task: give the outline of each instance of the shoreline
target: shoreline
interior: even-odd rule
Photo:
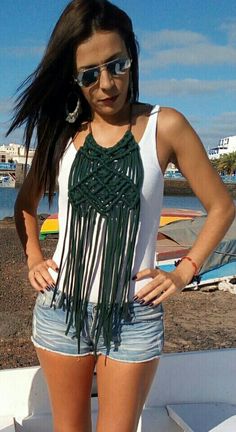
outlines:
[[[197,199],[191,188],[186,180],[172,179],[164,179],[164,198],[172,197],[177,199],[180,198],[195,198]],[[13,188],[1,188],[5,190],[10,189],[16,192],[11,195],[12,197],[6,207],[6,203],[9,201],[6,201],[6,197],[4,198],[5,204],[5,208],[3,203],[2,219],[0,215],[0,222],[8,218],[12,218],[15,216],[6,214],[6,209],[12,214],[13,212],[14,200],[17,194],[17,189]],[[236,183],[225,183],[226,186],[231,196],[234,200],[236,206]],[[38,216],[42,215],[46,215],[58,212],[54,209],[50,209],[45,207],[40,209],[39,210]],[[194,209],[196,207],[187,207]],[[182,208],[179,205],[178,208]],[[173,207],[173,205],[170,206]],[[164,206],[167,207],[169,206]]]
[[[187,196],[195,196],[187,180],[183,179],[165,179],[164,182],[164,195],[169,196],[182,196],[180,195]],[[236,183],[224,183],[233,199],[236,199]]]
[[[1,255],[0,266],[1,270],[0,287],[0,311],[1,315],[0,328],[0,369],[33,366],[39,363],[32,343],[30,339],[31,335],[32,312],[37,294],[30,285],[28,281],[28,272],[23,251],[16,233],[13,217],[8,217],[0,223],[0,245]],[[226,348],[236,348],[235,318],[236,314],[236,295],[221,291],[214,287],[210,287],[195,291],[185,290],[177,296],[173,297],[163,304],[165,313],[165,338],[164,353],[191,351]],[[50,258],[55,250],[57,239],[49,238],[40,242],[45,258]],[[43,222],[43,215],[39,215],[39,224]]]

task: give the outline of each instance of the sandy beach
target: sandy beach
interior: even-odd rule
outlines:
[[[27,268],[23,252],[15,230],[14,221],[10,217],[0,222],[0,249],[1,253],[0,266],[1,277],[0,282],[0,368],[10,368],[37,365],[38,361],[30,339],[32,314],[36,294],[31,287],[27,278]],[[215,288],[208,289],[204,288],[198,291],[189,291],[185,290],[179,295],[164,303],[165,313],[165,343],[164,352],[174,352],[225,348],[236,347],[236,295],[220,291]],[[45,257],[51,257],[55,248],[57,240],[49,238],[41,242]]]

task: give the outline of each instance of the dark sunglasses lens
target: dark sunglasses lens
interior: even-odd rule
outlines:
[[[96,82],[98,78],[99,74],[99,70],[98,68],[94,69],[96,68],[90,70],[84,71],[83,75],[81,79],[82,86],[87,87]]]
[[[113,76],[118,76],[124,74],[129,67],[130,67],[131,63],[130,59],[116,59],[116,60],[104,64],[104,67],[105,65],[109,73]],[[100,72],[100,68],[99,67],[95,67],[84,71],[79,73],[78,80],[79,85],[83,87],[88,87],[93,84],[96,83],[99,77]]]
[[[124,73],[129,68],[130,64],[129,60],[127,59],[119,59],[117,60],[116,60],[107,65],[107,68],[111,74],[115,76],[116,75],[120,75]]]

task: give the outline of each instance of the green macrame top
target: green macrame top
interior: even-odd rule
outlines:
[[[91,132],[87,136],[84,144],[78,151],[71,168],[68,184],[68,206],[65,236],[59,275],[59,279],[61,274],[66,238],[69,234],[69,247],[66,259],[63,289],[67,313],[67,334],[72,323],[76,328],[76,335],[78,339],[78,348],[80,352],[80,335],[87,312],[87,307],[92,286],[94,271],[94,264],[98,247],[101,254],[101,268],[96,319],[93,336],[95,347],[95,353],[99,335],[103,334],[105,345],[109,349],[114,321],[114,315],[119,320],[128,308],[131,273],[134,251],[139,223],[140,207],[140,193],[143,181],[143,167],[138,145],[133,136],[132,132],[128,130],[117,144],[109,148],[104,148],[96,143]],[[99,235],[102,229],[103,235]]]

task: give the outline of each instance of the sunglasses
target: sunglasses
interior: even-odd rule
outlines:
[[[101,68],[105,67],[111,76],[114,77],[122,75],[130,68],[131,64],[131,59],[129,58],[118,58],[113,60],[95,67],[80,70],[75,80],[80,87],[88,87],[97,82],[99,78],[101,72]]]

